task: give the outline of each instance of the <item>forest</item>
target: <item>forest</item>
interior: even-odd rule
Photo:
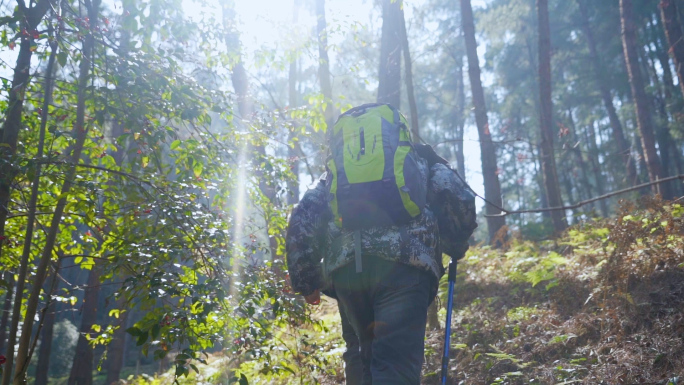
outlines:
[[[285,234],[293,207],[326,170],[327,133],[341,113],[366,102],[390,103],[406,116],[414,142],[430,144],[477,193],[478,225],[467,253],[458,263],[450,339],[449,384],[683,384],[684,380],[684,0],[23,0],[0,0],[0,385],[344,384],[340,319],[335,301],[324,298],[320,306],[309,305],[292,289],[286,262]],[[446,274],[428,314],[422,384],[439,384],[448,297]]]

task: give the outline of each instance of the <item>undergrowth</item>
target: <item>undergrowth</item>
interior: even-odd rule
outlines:
[[[503,248],[475,247],[459,262],[452,329],[449,384],[574,384],[629,385],[634,384],[683,385],[684,378],[684,205],[646,199],[636,203],[623,202],[617,218],[592,221],[575,226],[555,241],[531,242],[512,235]],[[269,345],[269,365],[278,365],[288,370],[265,370],[265,363],[258,360],[237,360],[226,352],[216,355],[183,383],[225,384],[232,382],[270,384],[343,384],[342,353],[344,349],[334,301],[328,301],[315,311],[322,327],[284,325],[282,331],[273,334],[281,341]],[[427,332],[423,384],[439,384],[443,330]],[[445,320],[446,282],[445,276],[439,286],[440,319]],[[159,378],[155,380],[135,380],[140,385],[166,383]],[[298,363],[318,363],[297,367]]]

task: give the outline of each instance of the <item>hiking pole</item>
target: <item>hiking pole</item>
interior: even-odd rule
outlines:
[[[451,322],[452,317],[453,301],[454,290],[456,278],[457,264],[456,260],[453,258],[449,264],[448,277],[448,281],[449,285],[448,290],[448,294],[447,311],[445,329],[445,338],[442,361],[441,380],[441,385],[446,385],[448,374],[447,372],[448,368],[450,344]]]

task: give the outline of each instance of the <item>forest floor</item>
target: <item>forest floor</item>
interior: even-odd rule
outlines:
[[[574,384],[611,385],[684,384],[684,207],[680,204],[646,200],[637,204],[624,204],[616,218],[593,221],[572,227],[563,237],[554,241],[530,242],[512,236],[506,247],[496,250],[486,247],[473,247],[459,265],[455,299],[449,384]],[[443,330],[427,332],[424,384],[439,384]],[[323,384],[343,384],[340,358],[343,348],[338,342],[325,352],[331,359],[326,374],[314,371],[307,374]],[[224,384],[229,377],[223,358],[215,357],[209,365],[200,369],[201,375],[185,379],[181,383]],[[330,328],[318,336],[321,340],[339,339],[339,325],[334,302],[329,301],[316,311]],[[258,366],[252,366],[251,383],[310,383],[304,370],[296,376],[259,377]],[[441,283],[440,302],[445,303],[446,276]],[[142,381],[137,383],[165,383],[173,380],[170,375],[166,380]],[[442,308],[439,319],[444,320],[445,312]]]

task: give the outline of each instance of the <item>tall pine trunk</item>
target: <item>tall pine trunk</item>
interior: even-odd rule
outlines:
[[[288,137],[288,161],[291,162],[291,168],[294,178],[289,178],[287,182],[288,191],[287,200],[287,204],[294,205],[299,201],[299,182],[300,162],[298,158],[299,153],[297,149],[301,148],[297,145],[296,139],[297,139],[296,129],[293,125],[290,129]],[[298,62],[295,54],[290,63],[289,69],[288,86],[288,99],[289,108],[294,110],[298,105],[298,94],[297,90],[298,74]],[[296,25],[298,21],[299,6],[300,4],[298,0],[294,1],[292,20],[293,25]]]
[[[596,42],[591,26],[586,3],[587,0],[578,0],[579,9],[582,17],[582,28],[588,43],[593,71],[604,106],[607,112],[615,143],[618,149],[618,153],[622,155],[623,161],[626,168],[626,186],[634,185],[638,180],[635,161],[631,155],[631,147],[625,137],[624,130],[614,105],[613,100],[604,67],[597,49]]]
[[[328,51],[327,50],[327,26],[325,12],[325,0],[316,0],[317,30],[317,36],[319,56],[318,76],[322,93],[326,102],[326,107],[324,112],[327,129],[331,129],[334,122],[334,113],[332,95],[332,90]]]
[[[548,4],[548,0],[537,0],[537,8],[539,24],[539,75],[540,97],[540,159],[544,185],[548,201],[549,207],[559,207],[563,205],[560,191],[555,159],[555,154],[553,141],[553,115],[551,69],[551,49]],[[568,226],[564,210],[551,211],[551,217],[555,233],[559,234]]]
[[[7,290],[3,304],[0,317],[0,354],[4,354],[5,343],[7,336],[7,329],[9,325],[9,316],[11,312],[12,308],[12,304],[13,290],[14,283],[13,274],[9,272],[5,272],[3,278],[7,285]]]
[[[636,111],[637,125],[639,129],[644,157],[650,181],[654,182],[662,178],[661,164],[656,150],[654,132],[651,112],[648,99],[645,90],[645,85],[639,63],[639,58],[636,29],[634,22],[632,0],[620,0],[620,7],[622,39],[624,54],[628,72],[629,80]],[[653,185],[653,192],[659,192],[658,185]]]
[[[409,105],[411,120],[411,125],[410,129],[412,133],[414,141],[421,141],[418,115],[413,80],[412,65],[405,19],[403,8],[400,12],[401,17],[400,24],[401,39],[404,62],[405,82]]]
[[[29,33],[22,35],[8,99],[7,108],[4,112],[4,121],[0,130],[0,236],[4,236],[5,223],[9,212],[9,207],[11,184],[16,172],[9,160],[16,152],[17,143],[22,124],[22,118],[25,92],[30,81],[31,73],[30,68],[34,45],[33,32],[50,8],[50,0],[39,0],[32,8],[26,8],[25,2],[19,1],[15,11],[20,22],[20,28]],[[13,358],[8,356],[8,362],[5,367],[11,367]],[[0,242],[0,257],[2,254],[3,242]],[[12,332],[9,339],[13,339]]]
[[[89,343],[92,326],[96,323],[98,299],[101,286],[100,283],[100,271],[101,267],[99,264],[95,264],[90,271],[88,278],[87,286],[85,290],[82,308],[82,312],[81,325],[79,331],[79,336],[67,385],[92,385],[93,381],[92,373],[94,368],[94,358],[93,349]]]
[[[679,21],[678,14],[677,5],[675,0],[661,0],[660,5],[661,13],[661,17],[674,62],[682,94],[684,97],[684,37],[682,27]]]
[[[491,215],[500,214],[502,205],[501,189],[498,177],[497,155],[492,139],[488,119],[483,88],[482,87],[475,35],[475,28],[472,8],[470,0],[461,0],[462,24],[468,61],[468,69],[477,126],[479,136],[483,178],[485,191],[485,198],[499,208],[494,207],[490,204],[486,204],[486,214]],[[494,240],[499,232],[505,225],[505,218],[500,216],[487,217],[488,231],[490,241]]]
[[[400,108],[401,84],[401,40],[402,0],[382,0],[382,16],[383,20],[382,29],[379,74],[379,81],[377,99],[377,103],[388,103],[396,108]]]
[[[464,134],[465,120],[465,89],[463,67],[463,56],[459,54],[457,57],[456,70],[457,83],[456,88],[455,119],[456,159],[457,170],[462,177],[465,178]]]

